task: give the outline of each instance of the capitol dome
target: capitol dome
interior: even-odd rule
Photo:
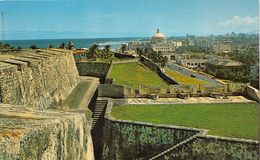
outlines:
[[[152,37],[151,42],[160,42],[165,41],[165,36],[161,33],[160,32],[158,28],[157,31]]]

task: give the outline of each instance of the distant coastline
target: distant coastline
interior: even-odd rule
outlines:
[[[123,44],[133,41],[143,40],[147,40],[149,38],[145,37],[128,37],[124,38],[95,38],[75,39],[45,39],[25,40],[10,40],[0,41],[1,43],[5,43],[9,44],[14,47],[18,47],[27,48],[31,46],[29,45],[35,45],[38,47],[42,48],[46,48],[50,45],[53,45],[54,47],[58,47],[62,44],[60,43],[64,43],[68,44],[71,41],[73,41],[75,48],[88,48],[93,44],[95,43],[99,45],[101,48],[105,46],[105,45],[109,45],[114,49],[118,48]]]
[[[31,46],[32,45],[36,45],[36,46],[41,48],[45,48],[49,47],[50,44],[54,46],[54,47],[58,47],[62,44],[60,43],[64,43],[68,44],[71,41],[73,41],[75,48],[88,48],[93,44],[95,43],[99,45],[101,48],[105,46],[105,45],[109,45],[112,47],[110,48],[116,49],[120,47],[123,44],[133,41],[145,40],[149,40],[149,37],[123,37],[119,38],[76,38],[56,39],[35,39],[15,40],[6,40],[2,41],[0,40],[1,43],[6,43],[11,45],[12,46],[17,48],[18,47],[27,48]],[[171,39],[177,39],[182,38],[184,37],[168,37]]]

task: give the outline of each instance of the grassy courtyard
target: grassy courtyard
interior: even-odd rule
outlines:
[[[115,79],[116,84],[125,85],[132,85],[135,87],[133,88],[138,88],[139,85],[147,85],[153,87],[158,87],[167,86],[167,84],[156,74],[147,68],[142,65],[138,62],[130,62],[132,63],[128,63],[114,64],[111,72],[108,77],[111,78]]]
[[[196,78],[190,77],[175,71],[173,71],[171,70],[167,68],[166,67],[165,72],[170,78],[172,78],[178,82],[179,82],[183,84],[208,84],[208,82],[204,81],[201,80]]]
[[[251,139],[258,139],[258,113],[259,111],[257,103],[239,103],[237,104],[187,104],[165,105],[132,105],[121,107],[113,107],[112,116],[119,119],[132,120],[146,122],[150,122],[160,124],[167,124],[183,126],[199,128],[207,129],[209,130],[208,134],[213,135]]]

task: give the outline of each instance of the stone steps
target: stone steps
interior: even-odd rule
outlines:
[[[95,128],[103,126],[102,127],[103,129],[104,119],[105,110],[107,102],[106,100],[96,100],[96,104],[95,102],[94,107],[92,107],[94,111],[93,113],[92,120],[92,129]],[[102,125],[101,126],[99,121],[103,121]]]

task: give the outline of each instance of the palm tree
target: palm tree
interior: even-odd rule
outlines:
[[[91,58],[93,58],[97,56],[97,51],[99,46],[97,45],[99,44],[92,44],[94,45],[90,46],[89,50],[88,54],[89,53]]]
[[[161,62],[161,66],[163,69],[168,62],[168,57],[164,56]]]
[[[66,49],[66,44],[64,43],[62,43],[59,48],[62,49]]]
[[[140,56],[141,58],[142,52],[143,51],[139,48],[136,48],[136,52],[139,58]]]
[[[105,48],[105,52],[108,53],[109,53],[110,49],[111,46],[109,45],[105,45],[104,48]]]
[[[124,51],[126,51],[126,46],[127,48],[126,44],[122,44],[121,49],[121,50],[124,54]]]

